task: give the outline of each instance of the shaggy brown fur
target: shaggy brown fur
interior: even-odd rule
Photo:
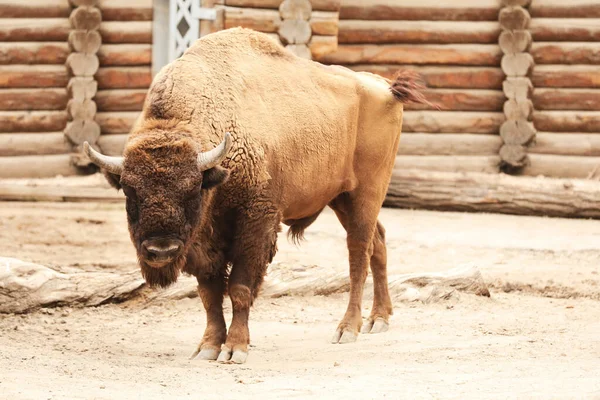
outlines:
[[[164,68],[156,77],[149,91],[142,115],[130,136],[124,152],[124,168],[121,176],[107,174],[107,179],[116,187],[122,187],[127,197],[127,212],[131,238],[138,252],[143,275],[150,285],[165,286],[175,282],[181,270],[197,277],[200,295],[208,315],[206,331],[198,350],[247,351],[249,309],[258,293],[268,265],[275,256],[277,236],[282,221],[289,223],[292,240],[300,240],[303,232],[327,205],[333,208],[347,232],[350,261],[351,291],[348,309],[338,328],[336,341],[351,338],[360,330],[362,288],[370,264],[375,282],[374,318],[387,320],[392,311],[387,286],[384,229],[376,220],[389,183],[399,142],[404,101],[426,102],[412,74],[400,74],[393,83],[375,75],[326,66],[294,56],[265,35],[237,28],[209,35],[198,41],[179,59]],[[152,267],[145,258],[142,243],[148,239],[180,240],[184,245],[182,253],[171,263],[161,268]],[[196,163],[198,152],[208,151],[220,143],[225,132],[231,132],[233,144],[222,165],[202,172]],[[223,320],[222,303],[227,287],[233,304],[233,318],[228,334]]]

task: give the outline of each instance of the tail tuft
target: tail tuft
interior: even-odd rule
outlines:
[[[438,110],[442,108],[438,105],[428,101],[423,92],[427,89],[421,77],[417,72],[410,70],[399,70],[396,74],[391,84],[390,89],[394,97],[400,102],[406,104],[424,104]]]

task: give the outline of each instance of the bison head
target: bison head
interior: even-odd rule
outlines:
[[[117,188],[121,188],[126,196],[126,210],[131,239],[136,248],[139,263],[144,277],[149,284],[164,287],[176,281],[180,271],[185,264],[187,255],[202,217],[203,198],[207,190],[227,180],[228,171],[219,166],[231,147],[231,135],[227,133],[223,141],[212,150],[205,152],[198,151],[194,142],[186,138],[172,138],[164,137],[152,140],[134,139],[128,144],[124,157],[114,157],[103,155],[84,143],[84,150],[90,159],[103,170],[110,183]]]

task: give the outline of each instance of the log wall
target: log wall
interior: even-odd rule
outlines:
[[[65,64],[70,54],[67,38],[71,29],[70,16],[72,8],[68,0],[49,0],[7,1],[0,1],[0,178],[25,175],[40,176],[52,176],[59,173],[74,172],[75,168],[71,166],[69,154],[73,147],[63,134],[68,120],[67,107],[69,99],[67,88],[70,72]],[[42,167],[41,159],[52,161],[46,169]]]
[[[580,178],[596,178],[600,169],[600,87],[600,0],[573,0],[566,2],[555,0],[532,0],[529,9],[532,19],[529,27],[533,40],[530,52],[535,62],[531,75],[533,87],[531,98],[533,105],[532,122],[538,133],[536,139],[528,148],[530,159],[527,167],[520,172],[524,175],[541,175],[553,177]]]
[[[498,172],[500,168],[499,152],[502,145],[499,129],[505,121],[503,109],[506,97],[502,89],[505,75],[501,67],[503,52],[498,42],[502,28],[498,21],[501,0],[419,1],[397,0],[343,0],[341,4],[337,50],[314,58],[324,63],[341,64],[353,70],[375,73],[391,79],[399,69],[406,68],[418,71],[429,88],[426,94],[429,100],[441,107],[441,112],[428,106],[406,105],[396,166],[448,171]]]

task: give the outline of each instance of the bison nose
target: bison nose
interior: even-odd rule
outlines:
[[[151,240],[146,240],[142,243],[142,247],[145,253],[144,255],[147,260],[156,263],[165,263],[175,258],[180,254],[184,244],[180,240],[174,239],[153,239]]]

